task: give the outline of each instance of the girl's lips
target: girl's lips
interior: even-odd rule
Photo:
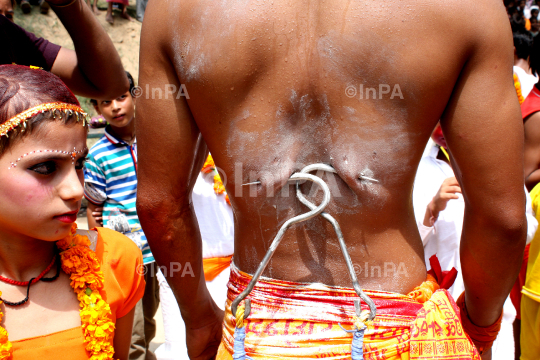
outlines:
[[[74,223],[77,219],[77,214],[76,212],[74,213],[69,213],[53,217],[55,218],[55,219],[65,223]]]

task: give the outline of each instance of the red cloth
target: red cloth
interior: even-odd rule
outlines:
[[[326,285],[294,282],[261,277],[250,294],[251,312],[243,322],[246,333],[244,348],[248,356],[255,360],[297,360],[318,359],[351,360],[351,345],[353,334],[345,332],[342,327],[352,329],[356,321],[353,301],[359,297],[352,288]],[[373,300],[377,308],[377,314],[373,322],[366,322],[363,343],[363,360],[395,360],[399,359],[424,360],[480,360],[478,352],[462,327],[457,306],[446,290],[440,288],[429,274],[428,279],[408,295],[364,289],[365,293]],[[234,335],[237,322],[231,311],[231,303],[248,285],[252,277],[236,268],[232,262],[225,312],[222,341],[216,359],[221,360],[233,360]],[[367,305],[362,301],[362,310],[368,310]]]
[[[465,302],[465,292],[463,292],[457,300],[456,303],[459,308],[461,317],[461,322],[464,330],[471,339],[481,355],[482,354],[491,348],[499,332],[500,331],[503,313],[499,317],[492,325],[485,327],[481,327],[474,324],[469,318]]]
[[[521,299],[522,295],[521,291],[525,283],[526,278],[527,268],[529,257],[529,252],[530,244],[525,247],[524,257],[521,269],[518,278],[515,283],[511,291],[510,296],[512,302],[516,310],[516,318],[521,320]]]
[[[436,255],[434,255],[429,259],[431,268],[428,272],[428,274],[432,275],[436,280],[440,287],[447,290],[452,286],[456,278],[458,273],[456,269],[453,266],[452,269],[448,271],[442,271],[442,269],[438,259]]]
[[[525,100],[521,105],[522,118],[525,119],[536,112],[540,111],[540,91],[535,85]]]

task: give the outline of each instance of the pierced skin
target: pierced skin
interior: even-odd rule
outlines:
[[[194,172],[199,171],[209,148],[217,166],[226,174],[226,187],[235,215],[235,264],[246,273],[254,273],[280,226],[289,218],[308,210],[294,197],[294,188],[286,183],[291,174],[312,163],[332,164],[337,173],[322,176],[335,184],[327,210],[340,224],[354,264],[375,266],[390,262],[404,265],[408,276],[369,277],[360,279],[362,288],[408,293],[426,278],[423,249],[414,218],[411,196],[416,169],[432,131],[440,120],[466,204],[461,251],[467,306],[473,322],[484,327],[496,321],[520,268],[525,238],[525,202],[523,191],[523,126],[512,80],[513,50],[511,33],[503,4],[486,0],[476,1],[474,9],[462,1],[348,1],[276,0],[272,2],[165,0],[148,4],[142,31],[139,86],[147,90],[184,85],[190,97],[152,99],[144,96],[137,100],[137,137],[139,146],[138,213],[158,263],[190,261],[197,278],[169,278],[188,329],[189,357],[200,360],[212,352],[213,340],[219,337],[219,313],[208,295],[202,274],[201,247],[200,233],[190,200]],[[332,227],[319,217],[288,230],[264,275],[279,279],[351,286]],[[347,86],[379,89],[379,84],[399,85],[404,97],[361,98],[347,96]],[[358,180],[359,173],[379,181]],[[479,8],[485,16],[472,23]],[[309,194],[312,185],[302,185],[303,194]],[[258,180],[260,185],[240,186]],[[162,154],[176,154],[174,161]],[[308,199],[318,204],[317,195]]]

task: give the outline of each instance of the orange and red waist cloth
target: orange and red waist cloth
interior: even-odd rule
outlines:
[[[358,296],[353,289],[319,284],[301,283],[265,278],[261,278],[249,296],[251,300],[251,312],[244,321],[245,331],[245,351],[252,360],[278,358],[284,360],[316,358],[335,359],[351,359],[351,342],[353,335],[345,331],[353,329],[354,301]],[[435,277],[429,274],[427,280],[407,295],[381,291],[364,291],[376,303],[377,315],[365,330],[363,345],[364,359],[461,359],[480,359],[479,352],[463,328],[459,308],[445,289],[440,289]],[[231,263],[231,275],[229,283],[222,342],[219,349],[217,360],[233,359],[234,336],[236,324],[235,318],[231,313],[231,303],[246,287],[251,279],[250,275],[242,272]],[[499,327],[494,323],[487,331],[495,339]],[[362,310],[369,309],[363,302]]]

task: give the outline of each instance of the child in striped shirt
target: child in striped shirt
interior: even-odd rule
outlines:
[[[136,210],[137,178],[137,145],[135,135],[135,101],[131,92],[134,87],[133,77],[127,73],[130,84],[130,90],[116,99],[110,100],[91,100],[98,113],[103,116],[108,123],[103,137],[90,149],[84,171],[85,178],[84,195],[89,202],[87,213],[89,229],[99,226],[99,222],[102,218],[103,226],[121,232],[133,240],[143,252],[144,269],[138,270],[145,275],[146,284],[145,294],[136,306],[131,349],[130,350],[130,359],[141,359],[152,358],[152,354],[147,357],[148,347],[155,334],[155,323],[153,319],[159,304],[159,285],[157,279],[157,267],[138,218]]]

